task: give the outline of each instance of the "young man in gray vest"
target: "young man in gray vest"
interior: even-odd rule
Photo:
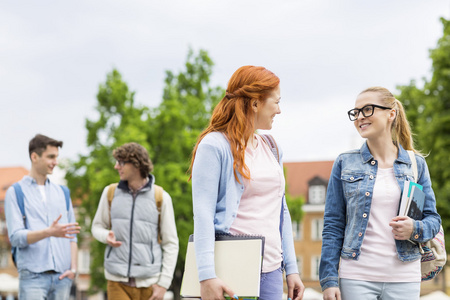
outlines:
[[[107,244],[104,263],[108,297],[109,300],[147,299],[154,300],[161,300],[171,283],[177,260],[178,250],[178,239],[171,197],[164,191],[162,195],[162,201],[159,212],[157,201],[158,196],[155,192],[159,187],[155,186],[155,179],[151,172],[153,167],[146,149],[137,143],[127,143],[114,150],[113,155],[116,160],[115,169],[119,172],[120,180],[116,188],[112,185],[104,188],[92,226],[92,234],[99,241]]]
[[[52,174],[58,158],[59,150],[63,143],[38,133],[29,143],[29,152],[31,163],[30,174],[8,189],[5,198],[5,212],[9,237],[11,244],[16,250],[14,257],[19,274],[19,299],[34,300],[68,300],[71,286],[76,274],[77,264],[77,241],[76,236],[80,228],[76,222],[70,198],[66,195],[62,187],[50,181],[46,175]]]

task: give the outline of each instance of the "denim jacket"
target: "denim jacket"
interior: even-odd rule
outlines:
[[[378,164],[370,152],[366,142],[361,148],[341,154],[334,163],[328,186],[325,209],[321,260],[319,269],[320,281],[323,290],[330,287],[338,287],[338,271],[340,258],[358,260],[370,213],[373,190],[377,174]],[[413,232],[410,239],[416,242],[424,242],[433,238],[439,231],[441,219],[436,209],[436,202],[427,165],[423,157],[416,154],[418,173],[418,183],[422,185],[425,196],[423,219],[414,221]],[[408,152],[399,145],[398,156],[393,165],[394,174],[400,188],[402,191],[406,179],[414,181],[412,165]],[[417,245],[409,241],[395,240],[399,260],[405,262],[417,260],[421,256]]]

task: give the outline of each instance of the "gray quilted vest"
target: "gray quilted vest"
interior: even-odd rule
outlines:
[[[111,206],[111,224],[117,240],[123,242],[120,247],[114,248],[108,245],[105,252],[105,258],[104,265],[106,270],[111,274],[124,277],[143,278],[148,278],[160,273],[162,260],[162,251],[157,239],[158,213],[155,201],[155,192],[153,188],[154,177],[151,175],[149,182],[145,187],[138,192],[135,199],[130,191],[126,182],[120,181],[118,187],[115,191],[114,197]]]

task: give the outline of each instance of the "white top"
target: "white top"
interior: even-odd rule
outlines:
[[[251,180],[244,180],[245,189],[240,202],[237,215],[230,229],[230,233],[235,234],[246,234],[261,235],[265,236],[264,254],[263,261],[263,273],[274,271],[280,267],[282,260],[282,251],[280,233],[279,228],[282,199],[285,189],[285,181],[283,171],[274,156],[270,148],[262,139],[259,135],[255,135],[257,142],[256,149],[246,148],[245,158],[245,162],[250,171]]]
[[[46,200],[45,185],[37,185],[37,186],[42,198],[42,202],[45,203],[46,203]]]
[[[420,260],[409,262],[401,262],[398,258],[394,237],[389,223],[397,214],[401,192],[400,188],[395,177],[393,168],[385,169],[379,168],[375,182],[369,219],[361,249],[361,253],[358,260],[345,259],[341,259],[339,274],[340,278],[380,282],[421,282],[420,264]]]

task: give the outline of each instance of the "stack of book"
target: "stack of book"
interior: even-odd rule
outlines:
[[[398,215],[401,216],[407,216],[415,220],[421,220],[422,218],[423,211],[425,199],[425,195],[423,191],[423,187],[419,184],[408,180],[405,180],[404,187],[403,191]]]
[[[233,235],[216,235],[214,252],[215,256],[215,269],[217,277],[221,279],[229,288],[233,290],[240,300],[259,299],[260,283],[260,278],[263,260],[265,239],[263,236]],[[180,294],[184,298],[200,298],[200,285],[198,276],[195,252],[194,236],[190,235],[185,262],[185,270],[183,276]],[[228,296],[224,299],[235,299]]]

